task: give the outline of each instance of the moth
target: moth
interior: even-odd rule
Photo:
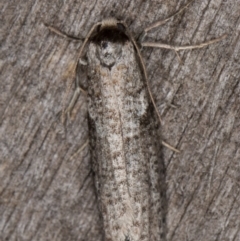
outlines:
[[[87,71],[87,87],[89,135],[91,155],[99,206],[103,222],[105,238],[106,241],[153,241],[166,240],[166,230],[165,219],[166,213],[164,201],[165,201],[164,168],[161,146],[160,123],[160,117],[149,88],[146,70],[138,45],[124,22],[109,17],[93,26],[86,37],[80,50],[79,58],[83,57],[84,50],[86,47]],[[77,87],[70,104],[65,112],[69,113],[73,107],[81,91],[79,74],[77,74],[76,82]],[[178,48],[172,46],[145,42],[141,46],[162,47],[177,50],[190,48],[186,46]],[[222,39],[222,37],[191,48],[202,47]],[[80,61],[79,65],[85,65],[85,61]],[[153,28],[161,24],[156,24],[146,30]]]
[[[92,34],[89,39],[89,46],[87,51],[88,69],[88,105],[91,155],[100,210],[102,215],[105,233],[105,240],[112,241],[159,240],[162,234],[161,198],[161,180],[160,172],[163,161],[161,155],[160,123],[148,90],[144,72],[144,66],[139,55],[139,50],[125,24],[114,19],[105,19],[99,26],[96,34]]]

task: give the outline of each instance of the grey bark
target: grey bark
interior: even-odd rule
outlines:
[[[83,240],[94,241],[103,239],[102,225],[99,217],[88,148],[78,151],[88,138],[86,98],[82,95],[74,108],[71,121],[63,129],[59,116],[62,106],[62,101],[68,82],[74,79],[73,69],[81,43],[69,41],[53,34],[42,23],[48,23],[71,35],[84,37],[94,23],[106,17],[112,16],[125,20],[136,37],[141,33],[142,29],[157,20],[163,19],[175,12],[188,1],[120,1],[64,0],[52,1],[0,0],[1,7],[0,114],[0,240]],[[171,44],[182,45],[203,42],[227,33],[228,37],[223,41],[204,48],[180,53],[182,63],[179,62],[174,52],[169,50],[145,48],[143,54],[148,73],[152,91],[163,120],[162,133],[164,140],[181,150],[180,155],[164,148],[164,159],[166,167],[167,223],[167,239],[172,241],[179,240],[240,240],[240,204],[239,200],[240,186],[240,83],[240,4],[238,0],[225,0],[200,1],[196,0],[186,10],[164,26],[149,34],[148,39]]]

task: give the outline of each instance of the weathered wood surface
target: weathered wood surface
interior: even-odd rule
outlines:
[[[188,1],[153,1],[104,1],[80,0],[58,1],[2,0],[0,4],[1,8],[0,113],[0,240],[43,240],[82,240],[93,241],[102,240],[102,229],[97,207],[88,149],[78,152],[88,137],[86,98],[81,96],[73,112],[72,121],[67,123],[65,131],[58,117],[67,82],[73,79],[73,69],[80,43],[68,41],[48,31],[43,23],[48,23],[72,35],[84,37],[95,22],[109,16],[125,19],[136,37],[141,33],[142,28],[157,20],[166,18],[184,5]],[[165,163],[167,170],[166,182],[168,207],[167,212],[168,240],[223,240],[240,240],[240,83],[240,5],[239,0],[225,0],[200,1],[196,0],[186,10],[164,26],[151,33],[148,38],[162,42],[181,45],[202,42],[227,33],[228,37],[223,41],[202,49],[181,52],[182,65],[180,64],[174,52],[168,50],[145,48],[143,54],[146,64],[152,91],[163,120],[162,128],[164,139],[181,150],[180,155],[164,148]],[[178,107],[173,109],[172,104]]]

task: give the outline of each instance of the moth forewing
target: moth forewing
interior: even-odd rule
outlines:
[[[103,219],[106,240],[118,241],[133,240],[159,240],[163,232],[161,209],[160,184],[161,152],[161,142],[159,132],[160,125],[147,86],[145,68],[138,47],[127,29],[126,25],[114,19],[103,20],[98,33],[88,37],[89,44],[87,52],[88,66],[88,106],[89,116],[90,146],[98,193],[99,205]]]

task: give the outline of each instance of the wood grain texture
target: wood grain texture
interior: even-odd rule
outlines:
[[[73,69],[81,43],[71,42],[49,32],[43,23],[48,23],[71,35],[84,37],[95,22],[107,17],[112,16],[125,20],[136,37],[143,29],[156,20],[167,18],[188,1],[115,1],[70,0],[46,1],[12,0],[0,2],[1,10],[0,107],[0,240],[84,240],[93,241],[102,240],[102,227],[97,207],[88,149],[78,152],[88,136],[86,113],[86,98],[81,95],[73,111],[72,122],[67,123],[66,129],[62,128],[58,115],[67,83],[74,78]],[[180,155],[164,149],[167,189],[167,239],[172,241],[179,240],[240,240],[240,205],[239,201],[240,181],[240,136],[240,37],[240,5],[238,0],[222,0],[200,1],[196,0],[182,13],[164,26],[149,34],[148,39],[179,45],[202,42],[227,33],[228,37],[221,42],[202,49],[181,52],[182,65],[173,51],[145,48],[143,54],[147,69],[152,91],[163,120],[162,133],[165,140],[181,150]]]

